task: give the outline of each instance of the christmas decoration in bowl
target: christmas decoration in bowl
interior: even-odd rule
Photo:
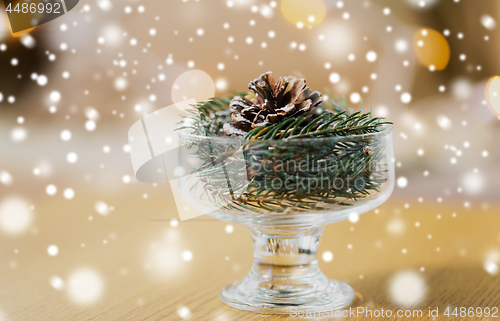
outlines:
[[[326,225],[347,219],[356,220],[359,215],[375,208],[388,199],[394,187],[394,168],[392,134],[392,125],[381,118],[373,118],[370,112],[354,111],[345,100],[335,98],[329,93],[324,96],[309,89],[304,79],[293,77],[283,77],[276,80],[269,71],[250,83],[251,94],[242,93],[233,98],[217,98],[195,105],[178,129],[183,147],[180,154],[180,163],[188,172],[179,179],[180,190],[185,201],[197,210],[222,220],[248,226],[253,240],[255,262],[249,274],[242,280],[223,288],[220,295],[224,303],[236,308],[259,313],[286,314],[302,311],[329,311],[349,305],[354,297],[354,291],[349,285],[326,277],[319,268],[316,255],[321,235]]]

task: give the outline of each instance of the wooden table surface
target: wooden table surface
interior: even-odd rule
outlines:
[[[83,196],[69,203],[48,197],[37,203],[37,221],[29,233],[18,237],[0,236],[0,314],[0,320],[184,320],[239,320],[269,320],[298,319],[288,316],[270,316],[242,312],[224,305],[218,297],[221,287],[244,276],[252,265],[252,248],[249,232],[243,227],[235,225],[232,233],[226,233],[226,223],[204,217],[170,226],[170,219],[176,216],[164,188],[148,187],[148,199],[143,198],[144,187],[132,186],[125,195],[107,197],[108,203],[115,208],[108,217],[101,216],[92,209],[95,198]],[[447,307],[500,307],[500,277],[491,269],[489,274],[484,267],[485,259],[498,263],[500,248],[500,205],[472,202],[467,209],[460,200],[439,202],[430,200],[420,203],[415,199],[405,199],[395,196],[376,211],[363,214],[357,223],[347,221],[327,226],[319,250],[320,265],[327,276],[348,282],[358,292],[353,307],[397,310],[401,308],[393,299],[390,289],[394,276],[403,271],[413,271],[424,286],[425,297],[414,309],[423,309],[425,318],[429,307],[442,311]],[[98,272],[103,281],[103,291],[95,303],[84,305],[76,304],[67,291],[69,274],[83,266]],[[65,289],[56,290],[49,282],[54,275],[65,281]],[[51,243],[59,246],[59,253],[54,257],[47,255],[47,248]],[[181,253],[186,250],[192,251],[193,259],[187,262],[182,260]],[[331,251],[335,257],[327,263],[321,258],[324,251]],[[441,314],[436,320],[454,320]]]

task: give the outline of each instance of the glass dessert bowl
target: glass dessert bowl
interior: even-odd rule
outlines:
[[[347,284],[329,279],[321,272],[316,255],[322,233],[325,226],[370,211],[385,202],[393,191],[395,181],[392,136],[392,125],[382,124],[377,132],[346,136],[311,138],[252,140],[194,135],[188,130],[179,131],[181,146],[179,156],[180,165],[185,169],[185,175],[179,178],[179,186],[182,197],[194,209],[218,219],[248,227],[253,240],[255,261],[249,273],[244,279],[222,288],[220,296],[224,303],[235,308],[258,313],[287,314],[298,311],[329,311],[350,305],[354,297],[354,290]]]

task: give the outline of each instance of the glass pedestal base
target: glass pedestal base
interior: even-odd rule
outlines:
[[[353,301],[355,293],[349,285],[335,280],[330,280],[321,272],[316,257],[317,250],[323,228],[313,229],[306,235],[275,235],[250,228],[253,240],[255,261],[249,274],[242,280],[226,287],[222,290],[220,295],[223,302],[232,307],[243,310],[257,313],[276,314],[293,314],[303,311],[301,315],[331,311],[345,307]]]
[[[301,310],[302,317],[308,313],[317,315],[322,312],[326,312],[342,308],[348,306],[354,299],[354,291],[350,286],[345,283],[334,280],[328,280],[327,285],[310,291],[304,290],[302,294],[301,291],[265,290],[249,286],[248,282],[244,280],[233,286],[230,285],[223,288],[220,294],[221,299],[225,304],[238,309],[256,313],[271,314],[287,314],[296,317]]]

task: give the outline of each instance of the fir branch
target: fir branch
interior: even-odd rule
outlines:
[[[334,207],[343,207],[378,192],[381,185],[386,182],[386,170],[380,163],[384,156],[384,141],[370,136],[351,141],[322,139],[313,144],[303,139],[346,137],[379,132],[384,124],[391,124],[382,118],[374,118],[370,112],[355,111],[349,107],[345,98],[336,98],[328,91],[328,96],[319,107],[324,111],[321,115],[303,114],[288,119],[283,122],[256,128],[248,132],[242,139],[243,158],[234,157],[238,147],[234,145],[215,142],[193,138],[190,143],[197,146],[197,150],[194,156],[202,160],[202,165],[190,172],[197,176],[202,187],[200,197],[206,198],[219,208],[230,211],[264,213],[270,212],[281,213],[316,210],[330,210]],[[224,136],[223,125],[231,120],[229,105],[231,97],[213,99],[193,106],[178,129],[189,129],[194,135],[209,136]],[[305,169],[295,166],[277,169],[276,164],[290,163],[297,164],[304,161],[312,168]],[[341,187],[324,184],[340,179],[345,184]],[[279,187],[273,185],[277,180],[286,183]],[[263,170],[265,164],[273,165],[267,170]],[[237,95],[244,96],[245,92]]]

